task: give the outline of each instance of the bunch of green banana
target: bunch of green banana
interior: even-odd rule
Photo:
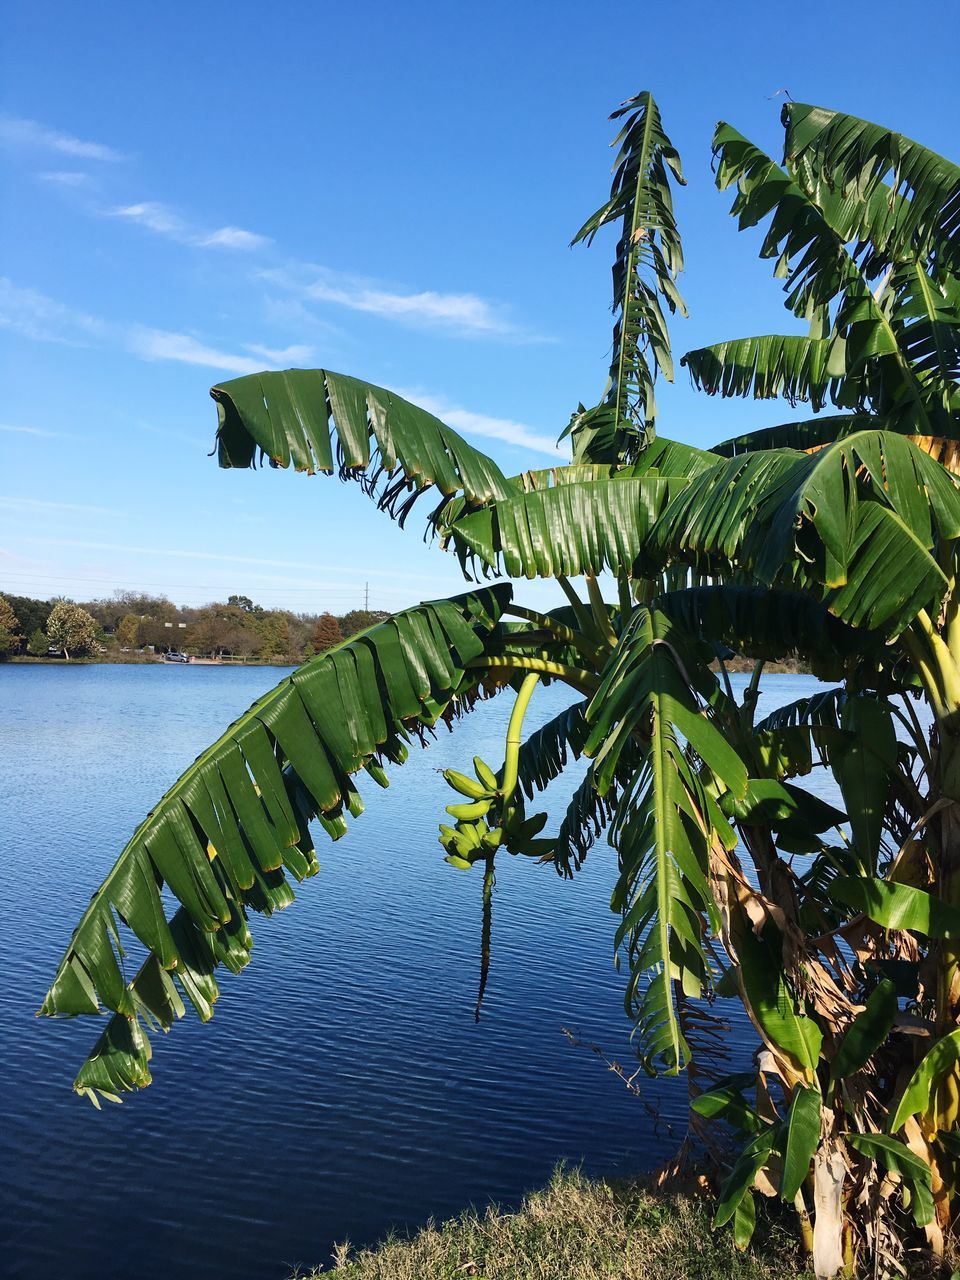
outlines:
[[[480,861],[484,861],[502,845],[510,852],[543,858],[549,856],[553,846],[553,841],[535,839],[547,821],[547,814],[538,814],[529,819],[525,818],[522,795],[517,790],[509,797],[503,796],[498,775],[479,757],[473,757],[475,779],[453,769],[444,770],[444,778],[455,791],[466,798],[466,802],[449,805],[446,810],[456,821],[455,828],[445,824],[440,825],[440,843],[447,852],[446,861],[456,867],[465,869]]]
[[[455,867],[466,869],[478,861],[485,861],[502,844],[503,828],[499,825],[491,827],[486,817],[501,800],[498,777],[478,755],[473,760],[476,779],[452,769],[445,770],[443,777],[456,792],[467,798],[467,802],[448,805],[445,810],[456,820],[455,828],[445,824],[440,825],[440,843],[447,852],[446,861]]]

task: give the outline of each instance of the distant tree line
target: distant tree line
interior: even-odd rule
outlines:
[[[0,660],[25,654],[38,657],[55,654],[68,658],[101,655],[107,657],[145,653],[183,652],[202,657],[231,657],[298,663],[389,616],[379,610],[352,610],[343,615],[307,613],[265,609],[246,595],[230,595],[225,602],[215,602],[199,607],[179,607],[166,596],[118,590],[111,597],[80,602],[62,599],[41,600],[10,594],[0,596]]]

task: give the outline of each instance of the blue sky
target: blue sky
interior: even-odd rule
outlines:
[[[711,129],[721,117],[779,155],[779,92],[885,122],[955,158],[960,120],[951,70],[960,40],[960,10],[955,2],[825,4],[585,3],[486,0],[481,6],[428,2],[167,3],[162,6],[7,1],[1,57],[0,362],[0,590],[88,598],[140,586],[192,605],[240,591],[270,606],[341,611],[361,604],[367,581],[373,606],[390,608],[458,589],[456,562],[422,545],[416,520],[401,533],[351,486],[280,472],[221,472],[207,455],[216,425],[209,385],[261,367],[324,366],[396,388],[437,412],[512,472],[550,462],[552,443],[579,399],[592,404],[602,393],[610,343],[609,276],[612,237],[571,251],[568,240],[609,189],[609,110],[642,87],[654,91],[690,182],[677,198],[688,266],[681,283],[692,317],[673,326],[675,350],[791,325],[767,265],[757,261],[758,235],[738,235],[709,169]],[[684,372],[659,394],[661,433],[702,444],[790,416],[789,406],[715,401],[692,392]]]

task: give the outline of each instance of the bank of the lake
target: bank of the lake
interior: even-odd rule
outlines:
[[[279,658],[246,658],[241,660],[229,659],[191,658],[188,663],[172,663],[158,655],[108,654],[66,658],[55,656],[18,655],[4,659],[1,665],[24,666],[172,666],[211,667],[251,667],[288,668],[291,661]]]
[[[558,1170],[546,1188],[528,1196],[516,1212],[471,1210],[439,1226],[431,1224],[409,1238],[392,1238],[373,1250],[352,1251],[346,1241],[337,1249],[333,1268],[300,1276],[300,1280],[451,1280],[475,1276],[476,1280],[733,1280],[799,1280],[808,1275],[796,1243],[784,1225],[761,1218],[749,1252],[737,1251],[730,1230],[713,1231],[707,1203],[684,1195],[653,1193],[637,1181],[590,1180],[580,1173]]]

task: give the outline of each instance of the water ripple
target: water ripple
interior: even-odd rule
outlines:
[[[645,1112],[588,1051],[572,1049],[559,1029],[565,1024],[629,1059],[621,980],[612,969],[611,854],[599,845],[573,884],[521,860],[502,859],[495,900],[493,966],[483,1019],[474,1024],[480,906],[479,877],[445,867],[435,836],[448,793],[436,770],[501,755],[508,706],[495,701],[405,765],[400,785],[367,793],[367,810],[343,842],[319,845],[322,873],[299,891],[295,907],[270,921],[254,919],[254,960],[241,978],[225,977],[215,1019],[204,1028],[190,1017],[155,1044],[153,1086],[98,1114],[70,1093],[72,1075],[95,1037],[90,1020],[56,1023],[33,1018],[73,924],[134,825],[197,753],[279,675],[268,669],[63,666],[0,667],[0,808],[4,851],[0,908],[6,979],[0,992],[2,1096],[2,1182],[11,1241],[4,1256],[11,1278],[173,1280],[216,1274],[239,1280],[281,1280],[296,1262],[322,1264],[339,1238],[361,1243],[491,1200],[513,1204],[562,1158],[604,1173],[649,1167],[672,1149]],[[646,1088],[665,1119],[683,1127],[685,1084],[658,1080]],[[553,688],[537,695],[528,722],[531,729],[561,709],[565,694]],[[549,805],[555,818],[565,800],[557,793]]]

